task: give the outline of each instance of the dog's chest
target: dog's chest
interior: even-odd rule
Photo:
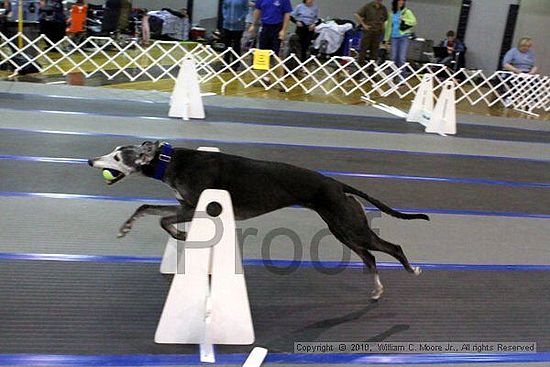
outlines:
[[[176,199],[182,201],[186,201],[186,199],[181,195],[179,191],[174,189],[174,191],[173,189]]]
[[[181,202],[184,202],[188,204],[191,204],[191,202],[185,192],[182,193],[181,190],[172,189],[177,200]]]

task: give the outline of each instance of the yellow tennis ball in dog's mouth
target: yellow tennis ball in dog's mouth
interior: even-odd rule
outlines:
[[[108,181],[111,181],[115,179],[115,178],[110,170],[106,169],[104,169],[102,173],[104,179]]]

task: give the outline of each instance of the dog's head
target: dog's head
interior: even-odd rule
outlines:
[[[89,159],[88,163],[91,167],[110,171],[114,179],[106,180],[107,184],[111,185],[118,182],[134,173],[141,173],[143,167],[148,165],[155,157],[160,145],[159,141],[153,142],[147,141],[140,145],[117,146],[111,153],[100,157]]]

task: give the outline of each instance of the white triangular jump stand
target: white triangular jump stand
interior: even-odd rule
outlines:
[[[218,190],[205,190],[200,197],[185,245],[183,255],[178,262],[178,271],[175,275],[165,303],[155,336],[155,343],[172,344],[201,344],[201,362],[215,362],[212,344],[246,345],[252,344],[255,339],[240,251],[236,240],[235,223],[231,199],[228,191]],[[210,209],[216,202],[221,208],[221,212],[217,217]]]
[[[175,274],[177,270],[178,248],[178,240],[177,240],[170,236],[165,247],[164,253],[162,259],[160,267],[160,272],[163,274]],[[220,152],[220,149],[216,147],[200,147],[196,150],[203,151],[216,152]],[[182,231],[188,232],[188,223],[184,223],[179,225],[183,226]]]
[[[433,83],[433,76],[430,74],[425,74],[415,97],[406,119],[407,122],[416,122],[421,124],[427,126],[434,108]]]
[[[436,133],[444,136],[448,134],[456,134],[456,105],[454,85],[453,81],[449,81],[443,84],[442,90],[437,103],[435,107],[431,118],[425,130],[428,133]]]
[[[199,119],[205,119],[205,113],[195,64],[192,58],[185,58],[181,63],[180,67],[171,98],[170,103],[169,117],[177,117],[188,121],[190,118]]]

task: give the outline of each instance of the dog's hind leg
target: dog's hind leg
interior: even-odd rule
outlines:
[[[401,246],[393,244],[380,238],[375,232],[370,229],[362,204],[354,197],[352,201],[350,197],[347,197],[347,202],[351,208],[353,207],[355,215],[359,216],[364,219],[364,226],[359,229],[358,232],[363,234],[367,250],[378,251],[386,253],[397,259],[404,267],[407,271],[416,275],[420,275],[422,270],[418,267],[412,267],[404,253]],[[364,233],[363,230],[365,230],[369,233]]]
[[[147,215],[168,216],[172,215],[176,215],[182,211],[182,207],[179,205],[170,206],[156,205],[147,205],[147,204],[139,207],[133,214],[121,227],[118,234],[118,238],[124,237],[131,229],[133,225],[136,220]]]
[[[357,248],[352,250],[359,255],[363,262],[369,269],[369,271],[373,274],[374,280],[374,287],[371,293],[371,299],[378,300],[382,295],[384,291],[384,288],[380,280],[380,276],[378,270],[376,266],[376,261],[374,256],[367,250],[363,248]]]
[[[368,243],[371,237],[371,232],[368,226],[368,222],[361,205],[353,197],[345,196],[339,200],[333,202],[329,209],[320,208],[316,210],[322,218],[327,224],[330,230],[338,240],[348,247],[360,257],[367,268],[374,277],[374,288],[371,294],[371,299],[378,300],[382,295],[384,291],[376,265],[376,259],[368,250]]]
[[[394,244],[384,240],[379,237],[373,232],[372,236],[374,241],[371,241],[369,249],[373,251],[378,251],[383,252],[396,258],[407,271],[415,275],[419,275],[422,273],[422,269],[418,266],[412,266],[411,264],[405,255],[401,246]]]
[[[375,233],[371,231],[372,237],[371,235],[372,240],[369,243],[369,249],[375,251],[383,252],[388,254],[397,259],[403,266],[407,271],[416,275],[420,275],[422,271],[420,267],[412,267],[403,251],[401,246],[393,244],[378,237]]]
[[[352,240],[346,235],[341,233],[336,229],[330,229],[337,239],[347,246],[360,257],[364,264],[367,268],[374,278],[374,287],[371,293],[371,299],[378,300],[382,295],[384,291],[384,288],[381,282],[378,270],[376,264],[376,260],[373,254],[368,251],[364,246],[359,245],[355,244],[358,242]]]

